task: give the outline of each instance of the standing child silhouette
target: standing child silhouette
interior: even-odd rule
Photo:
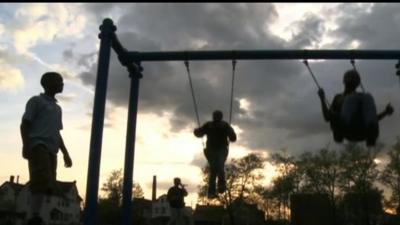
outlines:
[[[60,148],[64,157],[65,167],[72,167],[72,161],[64,144],[60,131],[63,127],[62,122],[62,111],[55,98],[55,95],[63,91],[63,78],[59,73],[53,72],[48,72],[42,75],[41,84],[44,89],[44,93],[31,97],[27,103],[20,128],[23,145],[23,157],[28,160],[29,174],[30,180],[29,185],[32,196],[32,200],[30,201],[32,213],[31,217],[28,221],[27,225],[42,225],[43,221],[40,214],[45,195],[51,195],[57,190],[56,185],[57,153]]]

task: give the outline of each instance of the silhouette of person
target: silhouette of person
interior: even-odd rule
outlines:
[[[223,115],[221,111],[217,110],[213,112],[213,120],[205,123],[204,125],[198,128],[194,129],[194,135],[197,137],[202,137],[207,134],[206,149],[205,147],[204,151],[205,156],[209,164],[210,168],[208,187],[208,198],[216,198],[216,179],[218,176],[218,192],[221,193],[225,192],[226,188],[225,175],[224,167],[225,169],[225,162],[227,158],[228,154],[228,148],[229,144],[228,139],[232,142],[235,142],[237,138],[236,134],[234,130],[227,122],[223,121]]]
[[[344,92],[342,93],[336,94],[329,109],[325,100],[325,94],[323,89],[319,89],[318,94],[320,98],[323,115],[325,120],[330,123],[330,124],[335,142],[341,143],[345,139],[353,142],[366,141],[367,146],[374,146],[379,135],[379,126],[378,122],[386,116],[393,114],[393,109],[390,103],[386,106],[385,110],[378,115],[373,97],[368,93],[362,93],[355,91],[361,82],[359,74],[356,70],[349,70],[344,73],[343,81],[344,85]]]
[[[184,199],[188,194],[188,193],[184,186],[186,186],[181,183],[181,178],[176,177],[175,179],[174,177],[174,186],[173,186],[168,190],[167,195],[167,199],[169,203],[170,207],[171,216],[168,225],[183,225],[187,224],[187,225],[191,224],[191,219],[185,211],[185,206]]]
[[[40,82],[45,92],[39,95],[31,97],[27,102],[20,129],[23,145],[23,157],[28,160],[29,175],[30,179],[29,185],[32,196],[31,205],[32,214],[27,224],[30,225],[40,225],[44,223],[40,214],[45,195],[49,195],[57,191],[56,184],[57,154],[60,148],[63,156],[65,167],[72,167],[72,162],[61,135],[59,131],[63,128],[62,121],[62,111],[55,98],[55,95],[62,92],[64,84],[62,76],[58,73],[54,72],[48,72],[42,75]]]

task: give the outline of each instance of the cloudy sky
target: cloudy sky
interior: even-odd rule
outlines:
[[[65,169],[59,156],[58,179],[65,181],[76,180],[81,196],[85,196],[90,135],[99,42],[99,26],[105,17],[111,18],[117,26],[117,34],[124,47],[132,51],[236,50],[287,49],[399,49],[400,4],[366,3],[361,4],[351,3],[336,4],[294,3],[277,4],[263,3],[229,3],[225,4],[205,3],[146,4],[142,3],[95,4],[71,3],[58,4],[10,3],[0,3],[0,108],[0,156],[1,160],[0,181],[5,181],[12,175],[19,175],[21,184],[29,181],[27,162],[21,158],[21,144],[19,126],[26,102],[32,96],[42,92],[39,81],[42,74],[47,71],[60,71],[65,79],[64,93],[56,96],[63,109],[63,137],[74,163],[73,168]],[[258,61],[245,60],[237,63],[233,110],[233,125],[238,134],[238,142],[231,145],[230,158],[240,157],[252,152],[261,152],[266,155],[284,149],[294,155],[307,151],[315,151],[328,145],[334,148],[340,148],[333,141],[328,124],[323,121],[316,87],[309,73],[300,60],[284,60]],[[178,176],[189,186],[190,195],[187,204],[195,206],[197,187],[201,183],[200,168],[204,163],[201,140],[191,135],[196,122],[187,76],[183,62],[144,62],[144,76],[141,80],[134,178],[144,188],[146,197],[150,199],[152,176],[157,174],[158,182],[157,196],[163,194],[172,183],[173,177]],[[112,170],[123,168],[129,84],[129,79],[126,69],[119,64],[116,55],[112,52],[108,87],[100,180],[101,184]],[[380,140],[388,146],[392,145],[399,134],[400,84],[394,68],[396,60],[356,60],[365,89],[374,96],[379,112],[390,101],[397,111],[393,116],[382,121]],[[197,61],[190,63],[194,88],[198,104],[201,122],[211,119],[211,112],[215,109],[221,109],[228,116],[232,65],[230,61]],[[348,60],[320,60],[309,62],[330,101],[336,93],[343,91],[342,74],[352,66]],[[273,168],[267,165],[265,172],[267,184],[274,173]]]

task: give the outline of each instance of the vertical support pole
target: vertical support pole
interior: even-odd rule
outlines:
[[[84,217],[84,225],[96,225],[98,192],[99,180],[99,174],[101,157],[102,139],[104,123],[104,114],[105,110],[106,94],[111,47],[112,43],[112,35],[116,29],[111,19],[104,19],[103,23],[100,27],[101,32],[99,35],[100,40],[101,38],[98,62],[97,78],[96,82],[92,123],[91,134],[87,181]]]
[[[134,162],[135,144],[136,130],[136,126],[138,107],[139,84],[139,80],[141,77],[141,73],[137,71],[133,71],[128,68],[130,71],[130,80],[131,78],[129,103],[127,125],[126,142],[125,159],[124,172],[123,189],[122,212],[122,225],[132,225],[132,213],[131,209],[132,201],[132,194],[133,174]]]

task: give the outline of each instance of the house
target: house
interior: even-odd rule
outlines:
[[[15,224],[15,221],[19,218],[23,218],[23,215],[21,213],[17,213],[15,209],[16,209],[16,204],[17,198],[24,185],[18,183],[19,177],[17,177],[17,182],[14,182],[14,176],[10,176],[10,180],[3,183],[0,187],[0,224],[5,225],[11,224]]]
[[[167,224],[171,215],[169,202],[168,202],[166,194],[162,194],[158,199],[152,201],[152,215],[151,224],[163,225]],[[185,213],[191,217],[192,217],[193,213],[191,207],[185,207]]]
[[[167,200],[167,195],[165,194],[163,195],[161,195],[157,200],[153,202],[152,207],[152,218],[161,217],[170,217],[170,208],[169,203]]]
[[[339,210],[344,224],[361,225],[368,223],[373,224],[381,224],[383,219],[384,213],[382,203],[382,193],[377,190],[369,190],[363,194],[359,193],[346,193],[343,198],[339,205]]]
[[[134,198],[132,202],[132,214],[133,224],[142,224],[140,225],[150,224],[150,221],[152,217],[152,201],[147,199],[143,198]]]
[[[231,216],[235,223],[235,224],[242,225],[265,225],[265,213],[261,210],[259,210],[256,204],[250,204],[241,199],[237,199],[232,202],[231,206],[231,210],[227,210],[221,205],[197,205],[193,215],[195,225],[224,225],[231,224]]]
[[[194,224],[197,225],[221,225],[226,224],[226,219],[227,221],[225,210],[223,206],[211,205],[196,205],[196,206],[195,210],[193,214]]]
[[[236,224],[247,225],[264,225],[265,223],[265,212],[259,209],[258,208],[257,204],[253,204],[247,203],[244,199],[240,198],[238,198],[233,201],[231,205],[233,218]],[[228,213],[228,217],[230,220],[230,217]],[[230,225],[230,222],[226,223]]]
[[[329,225],[335,224],[335,220],[337,220],[335,217],[333,205],[329,198],[328,194],[306,193],[297,193],[291,195],[290,200],[290,206],[291,214],[290,212],[291,222],[292,225],[318,225],[322,224]]]
[[[23,189],[24,185],[18,183],[18,178],[16,183],[15,181],[14,183],[14,176],[10,176],[10,180],[3,183],[0,187],[0,210],[9,210],[15,208],[16,204],[16,200],[21,190]]]
[[[40,214],[47,225],[72,225],[79,224],[81,215],[81,206],[82,198],[79,196],[75,181],[71,182],[65,182],[57,181],[58,192],[53,195],[46,196]],[[20,225],[25,224],[26,220],[31,217],[31,207],[30,209],[31,194],[29,190],[29,182],[24,185],[18,183],[18,178],[16,184],[14,181],[14,177],[10,176],[10,181],[3,183],[0,187],[0,199],[4,208],[0,212],[0,223],[3,224],[2,219],[9,221],[13,221],[12,224]]]

